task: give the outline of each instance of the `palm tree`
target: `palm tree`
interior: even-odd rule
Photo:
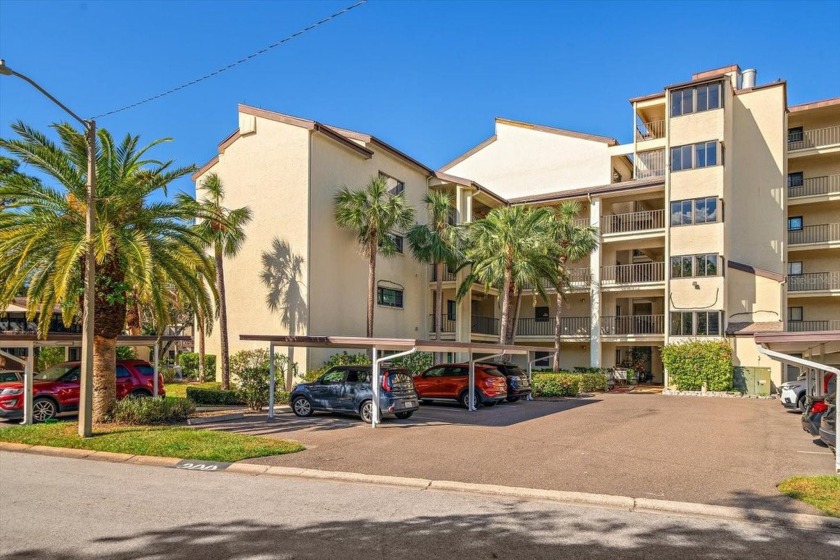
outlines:
[[[198,222],[197,228],[208,247],[213,249],[216,271],[216,290],[219,296],[218,316],[221,342],[220,347],[220,359],[223,391],[229,389],[230,383],[229,353],[225,283],[223,263],[224,257],[233,258],[240,252],[246,238],[245,227],[252,219],[252,213],[248,206],[231,210],[224,206],[224,186],[217,173],[210,173],[198,188],[203,192],[204,199],[197,202],[184,195],[179,198],[188,205],[192,202],[196,209],[196,214],[203,217]]]
[[[459,287],[458,298],[465,296],[475,280],[488,287],[494,286],[501,289],[502,298],[499,342],[503,344],[512,344],[515,317],[511,310],[516,294],[517,287],[533,284],[534,288],[542,298],[548,300],[541,279],[548,279],[551,284],[556,283],[556,263],[551,251],[550,222],[551,212],[545,208],[528,208],[521,206],[494,208],[483,218],[469,224],[469,245],[466,251],[466,260],[471,266],[471,272]]]
[[[127,303],[133,290],[149,305],[158,333],[169,323],[164,287],[176,284],[195,308],[211,312],[214,296],[204,288],[205,279],[213,280],[212,261],[204,254],[202,241],[192,224],[194,218],[189,209],[177,202],[148,200],[152,194],[165,191],[170,182],[192,172],[192,167],[173,168],[173,162],[145,158],[150,149],[167,140],[158,140],[140,149],[138,136],[126,135],[119,144],[105,128],[97,131],[98,148],[96,157],[97,173],[96,228],[92,240],[96,261],[93,373],[93,421],[107,421],[115,401],[116,339],[125,329]],[[39,336],[46,336],[56,304],[61,309],[64,322],[69,325],[82,307],[84,260],[89,244],[85,233],[87,152],[85,135],[66,123],[54,125],[59,143],[19,121],[11,126],[18,139],[0,139],[0,145],[22,162],[31,165],[60,187],[47,186],[13,176],[0,183],[0,199],[14,201],[0,213],[0,256],[0,277],[5,278],[0,291],[0,306],[6,305],[23,286],[26,291],[30,321],[37,317]]]
[[[389,193],[386,179],[380,175],[372,177],[367,185],[360,190],[352,191],[343,186],[335,196],[335,220],[339,227],[352,230],[355,234],[362,253],[368,260],[367,337],[373,337],[374,315],[374,305],[376,294],[376,283],[375,278],[377,253],[387,257],[393,255],[398,250],[391,234],[394,229],[403,230],[410,228],[414,220],[414,210],[406,205],[403,193],[393,195]]]
[[[443,277],[445,268],[455,268],[459,266],[462,259],[461,246],[461,228],[450,223],[452,204],[452,195],[444,191],[429,191],[424,198],[429,214],[430,219],[428,224],[417,224],[406,234],[413,254],[417,260],[434,266],[436,283],[434,320],[436,340],[441,340],[443,308]]]
[[[591,226],[579,225],[575,222],[581,210],[579,203],[572,201],[563,203],[556,209],[552,226],[556,256],[557,277],[561,280],[557,287],[554,344],[553,371],[559,371],[560,342],[562,331],[562,305],[565,299],[565,293],[569,285],[569,276],[567,265],[580,260],[591,254],[598,247],[598,236],[597,229]]]

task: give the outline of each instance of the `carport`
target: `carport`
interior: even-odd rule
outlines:
[[[379,396],[381,366],[383,362],[406,356],[415,352],[452,352],[468,354],[469,367],[469,387],[475,387],[475,363],[509,355],[523,355],[527,357],[529,381],[532,374],[530,356],[532,352],[545,351],[544,347],[482,343],[440,341],[416,339],[379,338],[330,336],[245,335],[240,335],[240,340],[265,342],[269,343],[270,383],[269,421],[274,418],[274,394],[276,385],[274,359],[275,347],[302,347],[336,349],[370,350],[372,359],[372,387],[374,395],[372,402],[374,411],[371,424],[374,429],[380,422]],[[468,411],[475,412],[475,396],[471,390]],[[476,359],[475,354],[488,354]],[[385,357],[384,352],[396,352]]]
[[[783,364],[803,369],[806,374],[807,395],[813,397],[826,397],[824,390],[826,375],[835,374],[835,405],[840,402],[840,368],[830,366],[813,360],[835,359],[840,353],[840,332],[834,331],[825,332],[783,332],[756,334],[755,339],[759,352]],[[835,471],[840,474],[840,454],[835,453]],[[840,447],[840,437],[836,429],[835,451]],[[808,359],[790,355],[790,353],[803,354]]]
[[[19,334],[6,334],[0,335],[0,348],[22,348],[28,350],[26,359],[14,356],[0,349],[0,355],[24,365],[24,424],[32,424],[32,418],[34,355],[34,348],[39,347],[64,347],[69,348],[81,346],[82,335],[74,333],[48,333],[46,338],[40,339],[35,333],[23,333]],[[161,343],[170,342],[189,341],[193,339],[189,336],[176,336],[172,335],[156,336],[135,336],[128,335],[117,337],[117,345],[135,347],[150,346],[154,348],[153,364],[155,373],[153,377],[153,396],[157,396],[159,388],[158,383],[159,357]]]

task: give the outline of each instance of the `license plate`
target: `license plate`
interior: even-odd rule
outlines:
[[[415,406],[415,405],[414,401],[406,401],[404,404],[404,408],[411,408]]]

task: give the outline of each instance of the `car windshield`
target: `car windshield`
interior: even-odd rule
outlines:
[[[525,374],[523,370],[517,366],[507,366],[505,373],[510,376],[525,376]]]
[[[58,364],[53,366],[52,366],[45,370],[34,375],[32,379],[40,381],[54,381],[59,379],[72,370],[79,367],[75,365]]]
[[[14,382],[19,380],[16,373],[12,371],[0,371],[0,382]]]

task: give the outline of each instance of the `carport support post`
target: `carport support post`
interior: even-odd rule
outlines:
[[[154,364],[153,387],[153,397],[157,398],[159,394],[159,355],[160,343],[158,339],[154,346]]]
[[[276,378],[275,363],[275,347],[273,342],[271,342],[269,348],[269,399],[268,420],[274,420],[275,391]]]

